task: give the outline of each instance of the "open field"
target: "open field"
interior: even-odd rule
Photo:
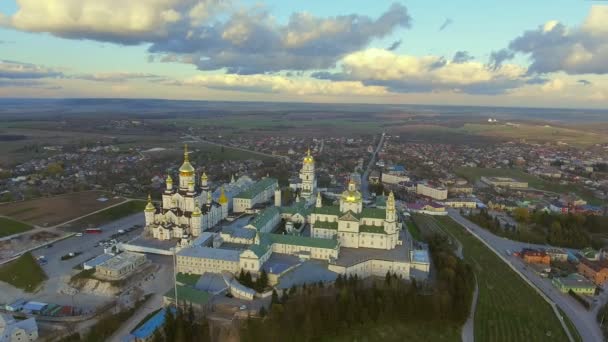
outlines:
[[[16,202],[0,204],[0,214],[21,221],[40,226],[53,226],[87,214],[93,211],[99,210],[120,202],[124,200],[123,198],[114,198],[105,192],[97,191],[86,191],[84,192],[72,193],[56,196],[42,198],[20,202]],[[97,200],[102,197],[109,199],[104,202]]]
[[[333,336],[321,341],[337,341],[341,342],[354,341],[364,342],[383,341],[400,341],[426,341],[430,342],[441,341],[461,341],[461,336],[460,327],[450,323],[446,323],[442,324],[438,323],[418,322],[404,322],[400,323],[387,325],[383,324],[369,323],[357,328],[350,330],[350,333],[338,336]]]
[[[563,185],[556,182],[548,181],[527,173],[519,169],[510,169],[484,168],[462,167],[456,169],[455,172],[458,176],[465,178],[473,183],[480,179],[483,176],[509,177],[528,182],[529,187],[540,190],[561,193],[568,193],[573,192],[577,194],[587,201],[592,204],[602,204],[602,201],[594,197],[590,191],[581,186],[573,185]]]
[[[33,292],[48,278],[34,258],[31,253],[25,253],[17,259],[6,264],[0,267],[0,280],[10,284],[27,292]]]
[[[574,146],[583,147],[608,142],[608,136],[589,130],[574,129],[547,125],[539,125],[522,123],[510,124],[477,124],[467,123],[461,130],[470,134],[492,137],[498,137],[515,140],[523,140],[537,142],[559,142]]]
[[[96,227],[100,225],[108,223],[133,214],[143,212],[146,202],[141,200],[132,200],[119,205],[85,217],[61,227],[62,229],[73,232],[80,232],[84,229],[91,227]]]
[[[434,218],[442,227],[462,244],[465,261],[472,266],[477,277],[479,285],[479,296],[475,316],[475,341],[567,341],[568,339],[560,323],[548,303],[544,301],[541,297],[497,256],[473,236],[468,233],[449,217]]]
[[[543,143],[547,142],[556,143],[561,143],[577,147],[584,147],[608,142],[608,136],[594,129],[587,129],[583,127],[569,128],[529,123],[501,124],[485,124],[454,120],[452,125],[449,120],[445,119],[434,123],[426,123],[418,121],[394,121],[389,124],[390,132],[399,133],[409,140],[418,141],[432,140],[447,143],[471,143],[509,141],[522,141]]]
[[[27,231],[33,229],[31,225],[13,220],[5,217],[0,217],[0,237],[8,236],[11,235]]]

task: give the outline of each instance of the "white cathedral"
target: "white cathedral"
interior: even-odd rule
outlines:
[[[162,202],[160,208],[155,207],[149,195],[145,213],[146,231],[150,233],[153,237],[160,240],[177,239],[188,239],[200,236],[203,231],[213,226],[228,216],[228,200],[222,189],[217,202],[212,200],[212,193],[209,188],[207,175],[203,173],[200,179],[200,186],[196,187],[196,171],[189,161],[188,149],[186,144],[184,151],[184,161],[179,170],[179,187],[174,187],[173,180],[169,174],[166,180],[166,188],[162,195]]]

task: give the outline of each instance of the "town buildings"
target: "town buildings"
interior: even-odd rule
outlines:
[[[443,200],[447,199],[448,191],[446,188],[439,186],[434,186],[427,183],[418,183],[416,186],[416,192],[418,195],[425,196],[431,198],[435,200]]]
[[[595,294],[596,289],[596,285],[581,275],[574,273],[564,277],[556,277],[552,279],[553,285],[559,290],[564,293],[571,291],[578,294],[592,296]]]
[[[35,318],[29,318],[22,320],[17,320],[8,314],[0,313],[0,342],[22,342],[35,341],[38,337],[38,327]]]
[[[130,252],[125,252],[118,254],[95,267],[95,275],[105,279],[114,280],[124,279],[130,274],[146,263],[147,259],[145,254]]]
[[[608,278],[608,261],[603,260],[601,261],[591,261],[581,257],[579,264],[577,266],[578,273],[579,273],[594,282],[596,285],[601,286],[605,283]]]

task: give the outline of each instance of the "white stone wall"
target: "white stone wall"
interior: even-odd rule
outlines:
[[[232,261],[213,259],[184,256],[177,255],[176,260],[178,272],[192,274],[202,274],[206,272],[215,273],[220,273],[223,271],[228,271],[234,273],[238,272],[240,269],[239,261]]]

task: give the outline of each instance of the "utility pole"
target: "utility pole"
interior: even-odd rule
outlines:
[[[176,310],[178,307],[178,298],[177,283],[177,279],[176,274],[177,276],[176,269],[176,256],[177,246],[176,246],[172,248],[173,256],[172,254],[173,260],[173,268],[174,286],[174,290],[175,302]]]

